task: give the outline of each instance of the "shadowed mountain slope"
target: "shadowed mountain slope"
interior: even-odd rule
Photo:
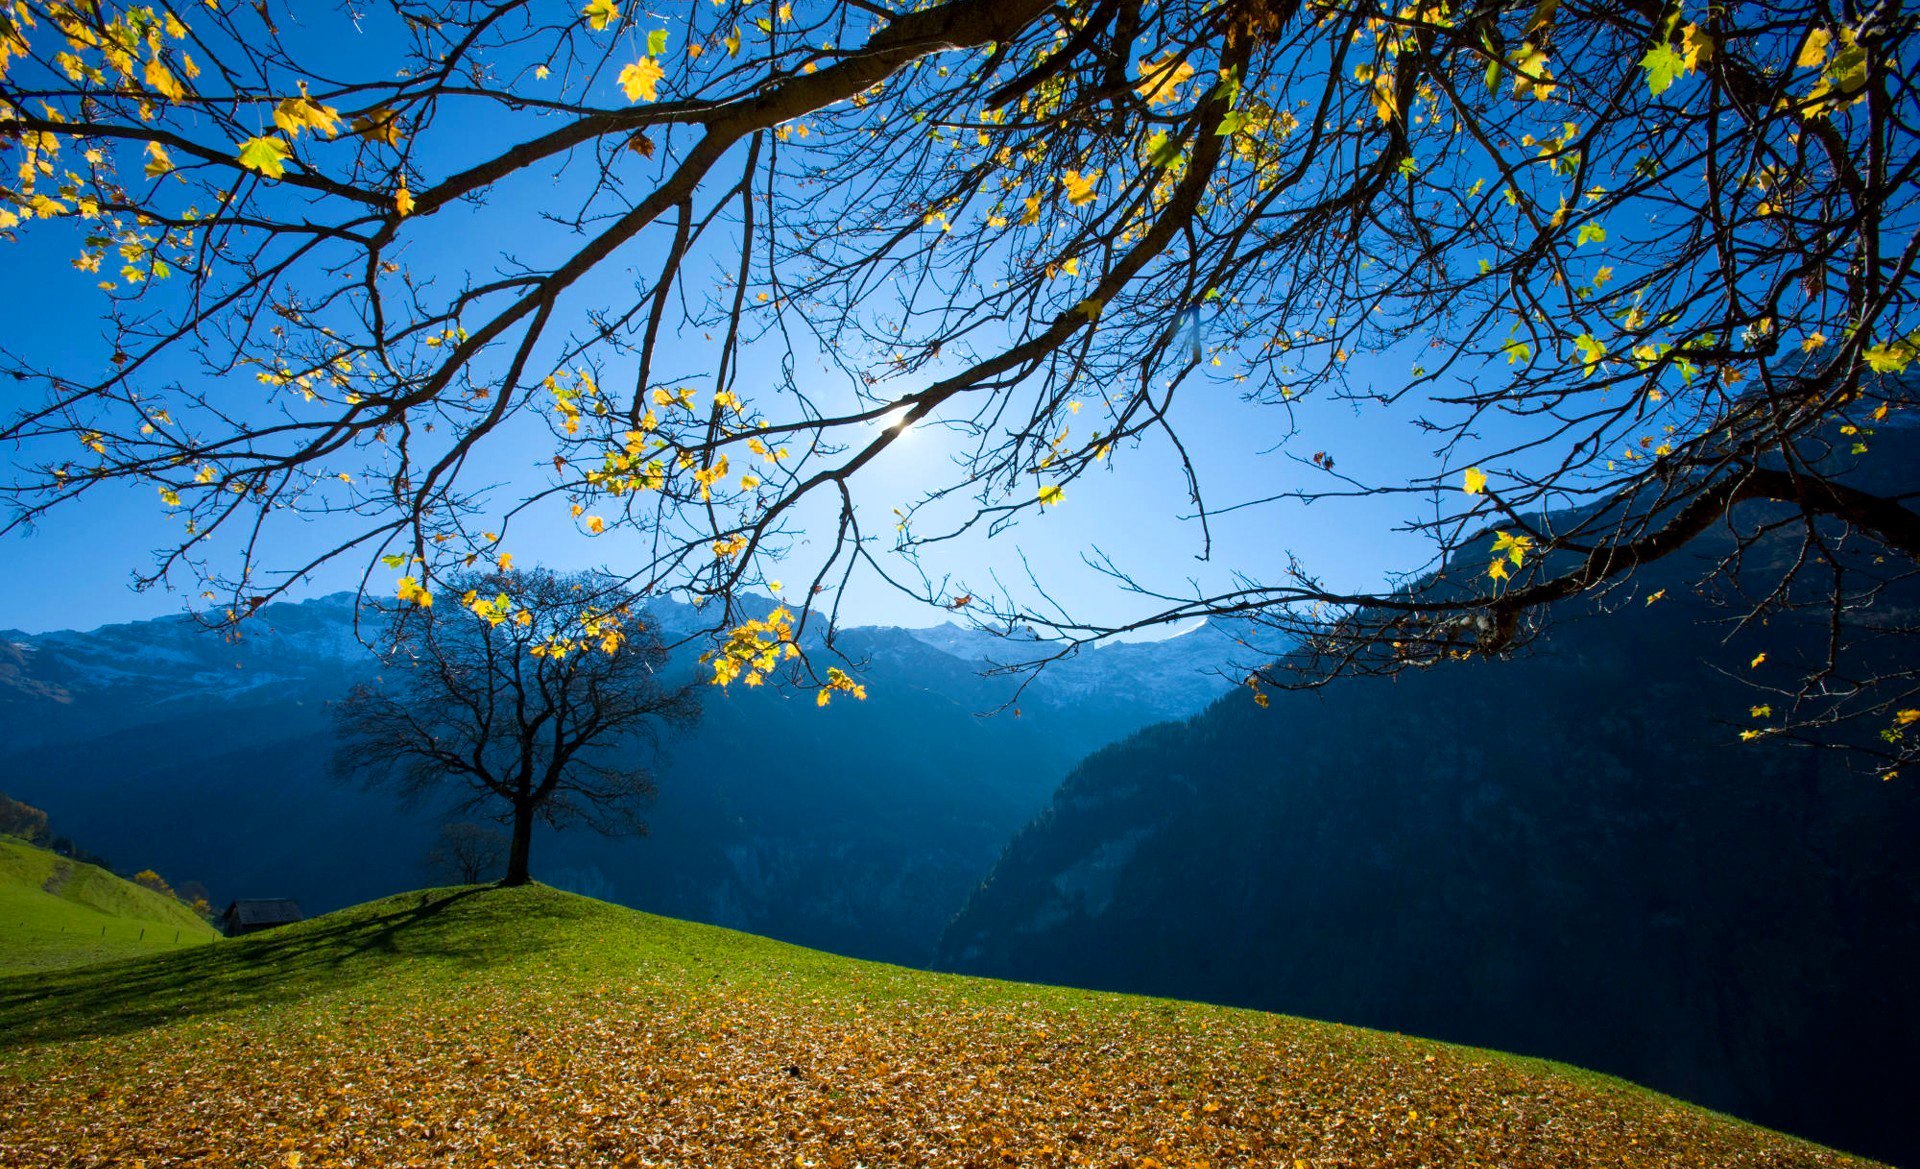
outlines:
[[[1618,613],[1561,612],[1549,638],[1519,660],[1453,662],[1393,679],[1346,680],[1316,693],[1276,693],[1263,711],[1244,693],[1224,697],[1198,717],[1147,729],[1086,759],[1007,851],[942,941],[943,969],[1245,1005],[1567,1059],[1784,1129],[1906,1163],[1920,1163],[1920,1130],[1909,1121],[1920,1089],[1920,992],[1911,975],[1920,961],[1920,787],[1845,769],[1835,755],[1738,740],[1765,699],[1742,682],[1786,680],[1780,663],[1823,646],[1820,621],[1786,616],[1739,631],[1690,587],[1717,549],[1711,542],[1642,571]],[[1919,447],[1911,432],[1878,437],[1867,471],[1907,482]],[[1887,614],[1912,613],[1912,597],[1885,596]]]

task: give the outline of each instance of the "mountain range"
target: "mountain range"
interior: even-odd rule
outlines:
[[[1146,724],[1197,710],[1228,686],[1222,670],[1240,646],[1216,627],[1200,627],[1160,642],[1107,645],[1053,664],[1009,707],[1017,679],[990,674],[992,664],[1022,661],[1031,644],[952,623],[931,629],[848,628],[835,641],[871,697],[817,709],[808,695],[771,688],[704,688],[701,723],[665,743],[649,839],[603,839],[581,831],[550,834],[537,841],[535,875],[550,883],[667,914],[727,925],[858,956],[925,963],[948,917],[1081,756]],[[206,884],[217,897],[291,896],[315,913],[417,885],[445,809],[398,806],[389,795],[343,786],[331,778],[332,702],[378,666],[356,629],[356,600],[342,594],[262,608],[230,642],[185,615],[74,632],[0,632],[0,729],[7,762],[0,790],[46,809],[64,833],[120,863]],[[663,600],[649,612],[675,638],[701,624],[692,608]],[[676,651],[680,669],[697,670],[697,643]]]

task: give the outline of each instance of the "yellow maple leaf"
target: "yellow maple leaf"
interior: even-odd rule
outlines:
[[[1141,79],[1135,86],[1136,93],[1151,107],[1176,103],[1181,97],[1180,89],[1194,74],[1195,70],[1183,60],[1176,60],[1171,50],[1159,61],[1139,60]]]
[[[1548,53],[1543,47],[1528,41],[1510,55],[1509,62],[1514,71],[1513,93],[1517,97],[1532,96],[1539,101],[1550,98],[1556,86],[1552,81]]]
[[[262,136],[248,139],[238,145],[238,160],[242,166],[274,179],[284,178],[286,160],[292,155],[288,144],[282,139],[272,136]]]
[[[1532,549],[1533,543],[1532,538],[1524,535],[1516,536],[1504,531],[1498,531],[1492,549],[1493,553],[1498,556],[1504,553],[1516,567],[1523,566],[1526,554]]]
[[[1573,339],[1573,344],[1579,353],[1583,368],[1583,378],[1592,376],[1598,369],[1607,352],[1605,345],[1589,333],[1584,333]]]
[[[591,0],[582,11],[591,28],[597,31],[605,30],[619,15],[618,6],[611,0]]]
[[[619,76],[619,82],[630,100],[651,102],[657,100],[657,86],[666,73],[655,57],[649,56],[636,63],[627,65]]]
[[[366,141],[397,147],[402,137],[398,115],[386,106],[380,106],[352,119],[350,126],[352,132]]]
[[[1094,171],[1083,174],[1076,170],[1066,170],[1062,180],[1067,192],[1069,202],[1076,206],[1084,205],[1092,201],[1095,195],[1094,188],[1101,172]]]
[[[310,130],[329,138],[337,134],[341,119],[339,111],[308,96],[306,90],[306,84],[301,82],[299,96],[284,99],[276,105],[273,115],[274,123],[291,141],[303,130]]]
[[[1797,67],[1817,67],[1825,62],[1832,37],[1830,30],[1817,28],[1810,31],[1795,63]]]
[[[1877,373],[1899,373],[1905,371],[1914,356],[1914,347],[1907,343],[1895,342],[1877,345],[1863,350],[1862,356],[1871,370]]]
[[[143,72],[144,79],[148,87],[172,101],[180,101],[187,95],[184,87],[157,55],[146,63]]]
[[[1395,78],[1391,72],[1381,72],[1374,77],[1371,100],[1380,121],[1391,122],[1398,113],[1398,96],[1395,86]]]
[[[1477,467],[1470,467],[1465,470],[1463,478],[1463,489],[1466,494],[1475,495],[1484,493],[1487,481],[1486,475]]]
[[[174,169],[170,156],[163,146],[157,142],[148,142],[146,149],[148,160],[144,168],[144,173],[151,178],[163,177]]]
[[[421,608],[430,608],[434,602],[431,592],[424,588],[416,578],[408,576],[400,578],[397,588],[397,596],[402,601],[410,602]]]
[[[403,183],[397,190],[395,200],[395,208],[399,216],[405,217],[411,214],[415,205],[415,201],[407,186]]]
[[[1057,485],[1044,485],[1039,488],[1038,495],[1038,501],[1043,506],[1056,506],[1064,499],[1063,489]]]

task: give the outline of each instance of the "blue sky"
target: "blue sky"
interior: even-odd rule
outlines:
[[[1391,532],[1418,500],[1325,501],[1310,508],[1256,509],[1216,517],[1212,555],[1206,562],[1183,479],[1166,440],[1155,437],[1138,449],[1117,451],[1107,470],[1079,480],[1061,506],[1033,513],[995,539],[969,538],[928,552],[923,566],[967,589],[988,591],[994,578],[1018,582],[1030,568],[1078,616],[1119,622],[1148,608],[1084,565],[1083,556],[1103,551],[1150,587],[1175,592],[1228,587],[1235,573],[1277,580],[1292,553],[1335,585],[1377,586],[1389,570],[1418,567],[1424,548]],[[1319,398],[1296,408],[1298,435],[1285,442],[1288,413],[1241,402],[1231,354],[1182,395],[1174,416],[1212,508],[1286,490],[1332,484],[1307,458],[1323,449],[1335,456],[1341,471],[1368,482],[1391,482],[1434,471],[1433,438],[1410,425],[1414,405],[1386,410]],[[195,581],[179,578],[175,590],[132,591],[130,578],[175,531],[150,487],[112,487],[56,512],[31,531],[0,536],[0,625],[30,630],[94,625],[177,612],[197,599]],[[104,355],[98,313],[106,304],[92,277],[70,268],[78,243],[64,224],[36,224],[4,249],[12,279],[0,287],[1,345],[30,361],[78,370],[97,368]],[[467,269],[482,275],[499,259],[503,238],[514,240],[564,188],[535,178],[503,186],[484,208],[450,208],[441,214],[467,216],[471,255],[436,243],[449,235],[434,232],[409,262],[448,277]],[[861,488],[862,523],[870,533],[890,533],[889,513],[940,481],[953,445],[936,427],[905,435],[864,477]],[[515,527],[507,545],[521,564],[620,569],[636,555],[636,536],[585,537],[557,501]],[[947,619],[868,575],[851,581],[840,611],[849,623],[923,625]],[[525,441],[495,452],[478,474],[501,484],[499,499],[510,502],[516,488],[538,488],[551,450],[530,427]],[[632,266],[644,263],[645,253],[597,272],[573,300],[576,314],[589,305],[631,302]],[[293,590],[297,597],[357,586],[364,563],[333,564]],[[322,530],[285,527],[278,535],[281,564],[319,546]],[[1358,358],[1350,371],[1356,384],[1389,384],[1403,364]],[[315,41],[335,60],[351,60],[360,34],[335,30]],[[9,408],[24,404],[18,383],[0,387]],[[775,360],[763,349],[749,356],[749,382],[754,362]],[[370,588],[390,589],[390,574],[374,576]],[[13,462],[25,452],[0,449],[0,458]],[[236,379],[235,394],[250,392],[247,378]],[[431,182],[436,159],[421,160]],[[893,383],[903,393],[923,383]]]

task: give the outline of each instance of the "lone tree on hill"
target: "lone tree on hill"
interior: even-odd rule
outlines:
[[[30,285],[78,268],[100,283],[107,344],[0,357],[21,407],[0,429],[27,454],[9,486],[19,524],[106,484],[141,483],[180,524],[153,575],[197,571],[234,622],[332,556],[415,565],[398,590],[423,605],[458,565],[499,553],[515,520],[628,532],[627,582],[711,601],[718,681],[763,679],[858,569],[1002,627],[1034,627],[1071,647],[1121,631],[1218,614],[1259,620],[1307,646],[1280,685],[1508,652],[1534,635],[1555,603],[1633,586],[1633,571],[1718,530],[1734,538],[1707,567],[1753,628],[1784,609],[1813,608],[1834,626],[1820,647],[1754,675],[1777,693],[1759,733],[1785,740],[1855,717],[1884,769],[1919,755],[1920,657],[1887,589],[1913,576],[1920,538],[1910,479],[1866,490],[1834,470],[1902,402],[1885,384],[1920,353],[1914,274],[1920,259],[1920,36],[1900,5],[1800,0],[1683,5],[1672,0],[832,0],[687,3],[660,15],[627,0],[414,0],[292,11],[9,0],[0,29],[0,230],[45,237],[8,269]],[[1071,504],[1087,475],[1165,465],[1207,557],[1223,512],[1325,515],[1344,497],[1392,502],[1421,545],[1398,576],[1367,590],[1330,584],[1309,565],[1185,584],[1097,558],[1138,605],[1125,619],[1066,612],[1046,586],[959,579],[952,538]],[[1296,450],[1261,482],[1222,481],[1182,430],[1201,391],[1271,408],[1264,428]],[[881,454],[913,428],[938,430],[955,457],[926,461],[924,492],[878,526],[861,506]],[[1315,435],[1324,402],[1415,428],[1427,457],[1379,466]],[[260,528],[318,513],[335,544],[283,564],[254,564]],[[808,584],[793,614],[754,619],[741,594],[777,575]],[[852,683],[794,664],[825,698]],[[1858,661],[1859,639],[1905,639]]]
[[[443,825],[425,860],[429,869],[437,875],[444,875],[463,884],[475,884],[503,868],[508,852],[508,837],[493,826],[468,822],[456,822]]]
[[[641,616],[638,596],[617,593],[595,574],[564,575],[534,570],[451,575],[446,584],[462,593],[463,608],[399,607],[392,613],[391,644],[381,681],[358,684],[337,707],[336,772],[395,787],[413,799],[447,787],[463,790],[462,810],[487,808],[511,824],[504,885],[527,883],[531,835],[536,819],[558,827],[578,820],[603,833],[645,832],[637,812],[655,790],[643,758],[659,726],[691,722],[699,711],[690,685],[671,686],[663,676],[668,653]]]

